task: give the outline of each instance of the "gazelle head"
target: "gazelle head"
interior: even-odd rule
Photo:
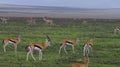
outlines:
[[[49,42],[50,41],[51,41],[50,37],[47,35],[46,36]]]
[[[89,56],[86,56],[84,59],[84,63],[86,67],[88,67],[89,61]]]
[[[21,40],[21,35],[19,33],[18,37],[19,41],[18,44]]]
[[[47,34],[46,36],[47,38],[45,44],[46,42],[47,46],[51,46],[51,43],[50,45],[51,41],[51,40],[49,36]]]
[[[79,36],[76,40],[76,43],[80,42],[80,38],[81,39]]]

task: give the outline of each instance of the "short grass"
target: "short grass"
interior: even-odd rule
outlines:
[[[113,27],[117,25],[120,25],[120,23],[114,22],[110,23],[105,21],[104,23],[99,21],[98,23],[98,21],[91,23],[93,22],[89,22],[86,24],[80,24],[82,23],[78,21],[80,20],[74,21],[72,20],[71,22],[62,24],[58,23],[57,24],[57,19],[56,21],[56,25],[46,25],[39,21],[38,22],[37,24],[33,25],[28,25],[23,21],[12,19],[8,24],[4,24],[0,23],[0,39],[1,43],[0,48],[0,67],[69,67],[71,63],[76,63],[76,60],[82,59],[81,63],[83,63],[84,59],[83,54],[83,43],[88,40],[91,35],[94,35],[94,43],[93,48],[92,57],[90,57],[89,67],[119,67],[120,65],[120,34],[114,34],[113,31]],[[46,48],[43,52],[43,58],[40,62],[38,59],[38,53],[36,52],[35,51],[34,55],[37,60],[35,62],[29,55],[29,61],[26,61],[26,53],[25,46],[29,44],[29,42],[37,42],[44,43],[46,36],[47,35],[51,38],[52,42],[50,47]],[[68,54],[65,54],[63,50],[62,49],[60,56],[58,53],[61,41],[65,38],[71,38],[75,39],[80,36],[81,37],[81,41],[75,46],[75,53],[72,53],[71,45],[67,47]],[[17,37],[18,33],[22,35],[20,44],[18,44],[18,51],[16,55],[14,52],[13,45],[11,45],[7,46],[7,52],[5,53],[3,52],[3,48],[2,39],[6,37]]]

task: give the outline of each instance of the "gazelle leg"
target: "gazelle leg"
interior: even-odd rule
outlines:
[[[66,46],[66,45],[64,45],[64,51],[67,55]]]
[[[33,55],[33,52],[31,50],[30,53],[33,59],[36,60]]]
[[[3,49],[4,47],[4,52],[6,52],[6,46],[9,44],[4,44]]]
[[[74,53],[75,53],[74,49],[74,45],[72,45],[73,54]]]
[[[63,46],[60,46],[59,53],[60,55],[61,49]]]
[[[84,46],[84,50],[83,51],[85,57],[86,55],[86,46]]]
[[[14,44],[15,54],[17,51],[17,44]]]
[[[91,55],[90,54],[89,47],[87,47],[87,56]]]
[[[114,30],[114,34],[116,34],[117,30],[115,28]]]
[[[92,47],[91,46],[89,47],[90,51],[90,57],[92,54]]]
[[[5,24],[7,24],[7,21],[4,21]]]
[[[28,57],[31,51],[30,50],[27,54],[26,60],[28,61]]]
[[[39,54],[39,60],[42,60],[42,51],[40,49]]]
[[[120,34],[120,30],[118,30],[118,34]]]
[[[84,48],[83,51],[85,57],[87,53],[87,45],[84,45]]]

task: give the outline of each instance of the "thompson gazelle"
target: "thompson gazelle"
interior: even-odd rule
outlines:
[[[74,63],[69,66],[71,67],[88,67],[89,61],[89,57],[87,55],[84,59],[84,63]]]
[[[48,19],[44,17],[43,16],[43,21],[47,24],[54,25],[54,24],[52,19]]]
[[[8,19],[4,17],[3,17],[1,18],[0,18],[2,22],[2,23],[7,24],[8,22],[7,21]]]
[[[59,55],[61,51],[61,48],[64,48],[64,52],[67,54],[66,48],[68,44],[69,45],[72,46],[73,53],[75,53],[74,50],[74,46],[80,41],[80,37],[76,38],[78,39],[64,39],[61,44],[59,51]]]
[[[90,38],[90,40],[84,43],[84,51],[83,49],[84,53],[84,56],[91,56],[92,49],[93,43],[93,38]]]
[[[50,44],[51,39],[47,36],[47,38],[44,44],[40,43],[33,42],[29,43],[29,45],[24,48],[28,50],[26,59],[28,62],[28,58],[29,54],[31,55],[34,60],[36,60],[33,55],[33,51],[35,51],[35,50],[39,52],[39,60],[42,60],[42,50],[51,45]]]
[[[118,26],[114,28],[114,33],[116,34],[120,34],[120,26]]]
[[[21,42],[20,41],[21,36],[19,34],[17,38],[4,38],[3,41],[3,48],[5,53],[6,51],[6,46],[10,44],[13,44],[14,45],[15,53],[17,52],[17,44]]]
[[[31,17],[27,19],[28,25],[36,24],[36,20]]]

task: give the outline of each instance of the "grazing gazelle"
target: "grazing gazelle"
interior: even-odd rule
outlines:
[[[36,20],[31,17],[27,19],[28,25],[36,24]]]
[[[61,44],[59,51],[59,55],[61,51],[61,47],[62,49],[64,46],[64,51],[67,55],[66,46],[68,45],[72,46],[73,52],[74,53],[75,53],[74,50],[74,46],[80,41],[80,37],[76,38],[78,39],[64,39]]]
[[[14,45],[15,53],[17,52],[17,44],[21,42],[20,41],[21,36],[19,34],[17,38],[4,38],[3,41],[3,48],[5,53],[6,51],[6,46],[10,44],[13,44]]]
[[[93,42],[93,38],[90,38],[90,40],[84,43],[84,51],[83,49],[84,53],[84,56],[90,56],[92,51]]]
[[[8,22],[7,21],[8,19],[4,17],[3,17],[1,18],[0,18],[2,22],[2,23],[7,24]]]
[[[69,66],[71,67],[88,67],[89,61],[89,57],[87,55],[84,59],[84,63],[74,63]]]
[[[44,17],[43,16],[43,21],[47,24],[54,25],[54,24],[52,19],[48,19]]]
[[[29,43],[29,45],[24,48],[28,50],[27,55],[26,61],[27,60],[28,62],[28,57],[30,53],[32,57],[35,61],[36,60],[33,55],[33,51],[35,50],[39,52],[39,60],[42,60],[42,50],[51,45],[50,44],[51,39],[47,36],[46,42],[44,44],[40,43],[33,42]]]
[[[117,34],[117,33],[120,34],[120,26],[118,26],[114,28],[114,33]]]

